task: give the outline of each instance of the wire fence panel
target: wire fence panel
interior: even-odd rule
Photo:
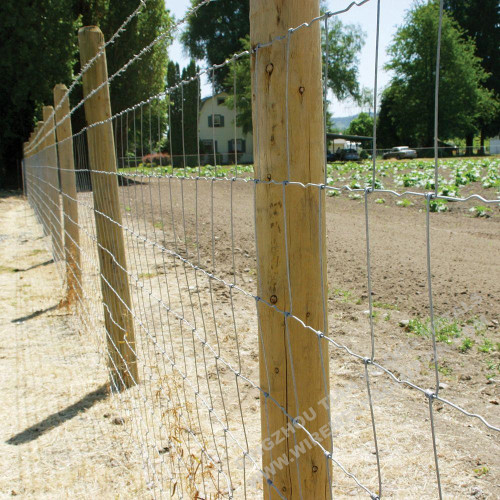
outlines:
[[[328,498],[345,496],[430,498],[464,494],[462,483],[470,477],[463,455],[473,439],[491,461],[498,443],[498,415],[478,391],[450,393],[445,360],[452,356],[447,346],[458,332],[456,323],[442,319],[453,307],[444,300],[461,281],[442,283],[453,255],[435,255],[433,245],[444,226],[433,214],[444,201],[469,208],[474,201],[496,208],[500,201],[488,191],[459,193],[450,190],[449,171],[439,159],[437,120],[433,165],[415,178],[393,163],[394,184],[386,179],[389,164],[378,158],[375,127],[370,162],[343,167],[325,162],[326,66],[321,64],[319,30],[329,31],[329,20],[345,11],[320,13],[318,4],[303,19],[296,12],[283,10],[281,31],[266,37],[263,26],[252,25],[253,47],[121,112],[95,120],[72,136],[47,144],[49,135],[82,104],[88,108],[150,45],[114,74],[85,89],[85,98],[56,122],[48,115],[26,150],[24,169],[28,200],[51,243],[51,248],[74,299],[74,314],[83,324],[90,343],[109,373],[112,399],[124,414],[143,462],[149,493],[158,498]],[[227,67],[234,70],[232,118],[225,165],[221,164],[215,104],[205,117],[200,96],[201,79]],[[239,114],[236,69],[240,62],[251,64],[253,84],[253,165],[242,164],[243,143],[236,125]],[[65,95],[83,78],[84,86],[110,43],[119,43],[118,35],[147,2],[142,2],[110,41],[101,44]],[[402,200],[422,206],[395,224],[377,206]],[[459,317],[477,315],[496,301],[482,298],[465,305]],[[67,140],[72,142],[74,167],[53,162]],[[166,152],[163,145],[181,136],[182,155]],[[196,109],[196,138],[188,128],[187,107]],[[211,127],[211,140],[200,140],[201,115]],[[403,305],[429,320],[404,320]],[[470,292],[481,295],[472,270],[466,273]],[[77,193],[67,192],[59,181],[74,176]],[[273,4],[254,1],[255,20]],[[105,143],[110,147],[106,162],[95,151]],[[348,208],[342,194],[360,200],[355,209]],[[75,221],[59,207],[78,206]],[[353,2],[346,10],[366,8],[367,1]],[[71,266],[64,263],[77,249],[79,256]],[[187,14],[192,16],[208,2],[202,2]],[[380,26],[380,5],[377,1],[377,34]],[[480,168],[488,176],[495,163]],[[170,36],[170,32],[159,36],[155,44]],[[493,462],[491,476],[500,474]]]

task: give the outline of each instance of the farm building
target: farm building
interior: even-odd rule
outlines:
[[[223,164],[234,163],[235,144],[234,110],[229,109],[225,103],[227,93],[219,93],[219,94],[202,99],[199,120],[199,134],[201,146],[202,161],[206,163],[212,161],[214,143],[216,152],[220,157],[219,161]],[[253,141],[251,133],[244,134],[242,128],[237,126],[236,129],[236,145],[239,163],[253,163]]]

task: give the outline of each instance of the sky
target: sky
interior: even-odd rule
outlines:
[[[359,24],[366,35],[365,44],[360,54],[359,75],[360,85],[373,89],[374,83],[376,28],[377,0],[371,0],[360,7],[354,7],[349,11],[339,16],[344,24]],[[379,91],[389,83],[390,74],[382,68],[388,59],[386,51],[391,42],[396,29],[404,22],[405,13],[413,4],[415,0],[381,0],[380,15],[380,38],[378,84]],[[353,102],[339,102],[333,99],[330,109],[334,117],[339,117],[357,114],[361,109]],[[181,19],[191,4],[190,0],[165,0],[166,6],[177,19]],[[169,49],[169,58],[179,63],[181,67],[186,66],[190,59],[177,39]],[[352,0],[327,0],[327,8],[332,11],[341,10],[350,4]],[[210,94],[210,86],[206,85],[202,89],[202,95]]]

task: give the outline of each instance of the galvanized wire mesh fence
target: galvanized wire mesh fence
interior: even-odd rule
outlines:
[[[84,100],[59,119],[48,111],[45,122],[26,149],[24,172],[28,200],[51,242],[52,252],[66,279],[77,316],[110,373],[112,397],[125,413],[142,457],[150,489],[154,496],[200,498],[276,498],[311,498],[312,491],[322,490],[325,498],[350,493],[379,498],[386,489],[391,497],[403,491],[441,497],[451,474],[440,448],[439,430],[459,425],[491,447],[496,446],[498,422],[480,408],[459,404],[442,396],[434,306],[431,228],[432,203],[443,200],[466,204],[471,199],[494,207],[500,200],[482,195],[452,196],[441,192],[437,141],[432,190],[399,191],[381,187],[380,164],[375,153],[363,185],[342,186],[324,160],[324,133],[306,140],[317,144],[322,160],[313,155],[310,178],[301,174],[304,158],[294,145],[298,138],[296,99],[308,98],[309,86],[295,88],[303,43],[328,28],[328,20],[342,11],[313,16],[252,48],[120,113],[89,122],[85,129],[61,139],[53,136],[79,106],[89,106],[151,46],[146,47],[117,72],[87,89]],[[430,372],[408,375],[402,359],[387,360],[384,339],[379,338],[373,297],[371,212],[375,196],[423,200],[425,271],[428,296]],[[325,230],[325,205],[336,202],[325,196],[345,191],[360,194],[363,199],[365,272],[352,279],[365,280],[369,319],[364,323],[364,343],[352,343],[337,334],[335,308],[329,300],[327,268],[331,253]],[[234,78],[232,121],[234,164],[223,166],[218,162],[215,104],[207,115],[212,124],[212,141],[204,151],[198,135],[189,151],[184,120],[185,98],[194,87],[198,118],[202,104],[199,93],[201,77],[215,72],[252,58],[253,85],[254,166],[238,165],[238,146],[242,140],[236,125],[239,89]],[[272,146],[279,141],[281,175],[275,175],[266,137],[269,95],[262,91],[262,78],[270,78],[281,73],[277,114],[286,117],[280,130],[273,131]],[[398,400],[411,409],[411,418],[397,426],[408,467],[395,473],[396,442],[389,446],[390,422],[398,421]],[[180,112],[183,152],[179,166],[174,166],[159,150],[174,132],[172,114]],[[105,55],[105,43],[82,69],[83,82]],[[412,434],[428,443],[426,458],[406,435]],[[438,425],[434,408],[438,404],[452,411]],[[61,160],[62,145],[71,144],[72,164]],[[412,487],[399,491],[395,484],[407,473]],[[337,379],[344,370],[353,381],[342,388]],[[104,157],[94,150],[107,139],[109,149]],[[270,334],[282,329],[279,350]],[[64,188],[63,177],[76,185],[75,192]],[[145,156],[153,155],[157,165],[148,168]],[[373,377],[383,376],[387,382],[382,390]],[[361,8],[367,1],[353,3],[347,8]],[[431,471],[433,467],[436,486],[430,487]],[[440,472],[444,461],[446,471],[444,485]],[[213,165],[202,165],[208,153]],[[321,81],[318,77],[319,99],[322,105]],[[381,426],[384,447],[379,446]],[[372,148],[376,151],[376,128]]]

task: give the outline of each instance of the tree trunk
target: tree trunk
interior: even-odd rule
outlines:
[[[467,134],[466,137],[466,156],[472,156],[473,154],[473,134]]]

